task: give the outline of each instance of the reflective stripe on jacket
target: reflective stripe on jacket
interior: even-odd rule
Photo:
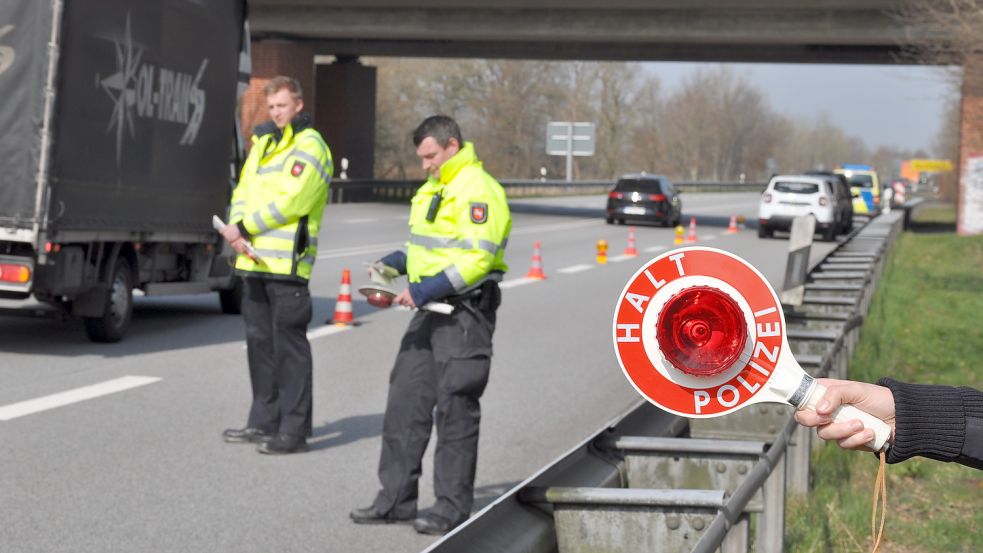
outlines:
[[[424,278],[444,272],[456,291],[459,292],[481,281],[492,271],[505,272],[504,251],[511,228],[511,217],[504,190],[500,184],[484,170],[470,142],[465,142],[461,150],[441,166],[439,181],[432,177],[419,188],[412,200],[409,223],[410,235],[407,245],[407,273],[410,282],[419,282]],[[430,222],[426,219],[433,197],[439,192],[442,198],[434,221]]]
[[[309,118],[300,116],[283,129],[281,138],[276,140],[276,130],[259,135],[264,129],[257,127],[258,135],[253,137],[253,145],[242,171],[238,185],[233,193],[229,219],[231,223],[242,223],[260,260],[256,262],[244,255],[237,256],[235,268],[240,273],[308,281],[316,258],[318,236],[333,168],[330,150],[318,132],[308,126]]]

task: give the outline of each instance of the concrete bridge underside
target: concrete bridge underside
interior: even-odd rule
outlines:
[[[252,33],[258,38],[288,38],[308,41],[320,52],[352,56],[370,55],[552,59],[852,63],[902,63],[901,46],[931,31],[903,24],[894,12],[903,2],[884,0],[522,0],[421,0],[417,1],[371,0],[250,0]]]
[[[351,162],[350,178],[372,177],[375,112],[375,69],[357,63],[359,56],[512,58],[529,59],[759,62],[872,64],[903,64],[915,62],[904,54],[911,44],[942,35],[939,29],[906,21],[897,14],[907,0],[336,0],[249,0],[251,28],[254,40],[254,81],[242,112],[246,129],[266,115],[258,88],[275,73],[296,75],[308,91],[318,127],[332,146],[336,160],[346,156]],[[965,155],[983,150],[983,91],[963,88],[961,150]],[[314,66],[315,55],[337,55],[338,63]]]

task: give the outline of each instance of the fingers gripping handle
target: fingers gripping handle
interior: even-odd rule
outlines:
[[[889,448],[888,440],[891,434],[891,427],[880,419],[851,405],[840,405],[832,414],[833,421],[839,423],[860,420],[865,428],[873,430],[875,435],[874,439],[866,444],[867,447],[876,452]],[[804,402],[798,406],[799,409],[815,411],[816,405],[826,392],[826,387],[815,381]]]

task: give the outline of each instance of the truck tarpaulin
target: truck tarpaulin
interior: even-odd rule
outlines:
[[[48,230],[56,237],[67,231],[112,231],[180,233],[211,233],[211,214],[225,212],[232,184],[229,163],[234,157],[235,104],[245,4],[244,0],[166,0],[152,1],[101,0],[95,2],[65,1],[62,19],[48,208]]]
[[[28,227],[35,216],[36,179],[39,165],[44,99],[43,95],[48,63],[47,45],[51,35],[52,18],[49,3],[35,0],[3,0],[0,4],[0,106],[0,170],[0,227]]]

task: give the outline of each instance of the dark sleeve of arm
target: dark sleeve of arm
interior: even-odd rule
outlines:
[[[915,456],[920,456],[947,462],[955,462],[983,471],[983,392],[967,387],[953,387],[902,383],[888,378],[883,378],[877,383],[890,388],[895,400],[896,422],[895,441],[888,450],[887,459],[888,463],[897,463]]]
[[[401,275],[406,274],[407,257],[405,252],[397,250],[381,258],[379,261],[385,265],[394,269]]]
[[[439,300],[453,294],[455,290],[446,274],[442,271],[436,275],[424,278],[418,283],[410,283],[409,288],[410,294],[417,307],[421,307],[425,304],[431,301]]]

